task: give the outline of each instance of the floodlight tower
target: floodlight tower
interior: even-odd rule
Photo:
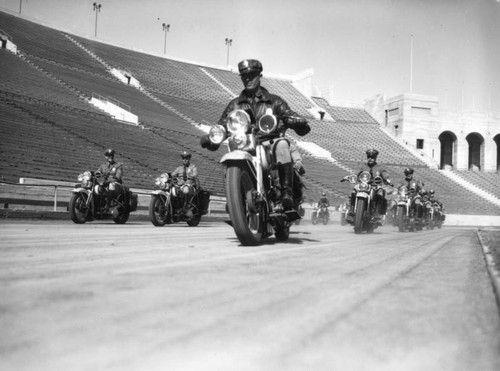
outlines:
[[[95,11],[95,37],[97,37],[97,25],[98,11],[99,13],[102,6],[101,4],[97,4],[95,1],[93,4],[93,11]]]
[[[163,23],[162,25],[164,33],[165,33],[164,42],[164,54],[166,54],[166,47],[167,37],[167,33],[168,33],[170,28],[170,24]]]
[[[225,41],[226,46],[227,44],[227,65],[229,65],[229,50],[233,40],[231,39],[226,38]]]

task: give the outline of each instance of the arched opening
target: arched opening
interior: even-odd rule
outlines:
[[[453,169],[457,143],[457,138],[455,134],[449,131],[445,131],[439,135],[439,139],[441,146],[440,165],[440,169]]]
[[[479,171],[483,168],[484,156],[484,148],[483,143],[484,145],[484,140],[481,134],[476,132],[471,134],[467,135],[466,139],[468,143],[468,170]]]
[[[496,171],[499,172],[500,170],[500,134],[498,134],[492,139],[495,141],[496,145]]]

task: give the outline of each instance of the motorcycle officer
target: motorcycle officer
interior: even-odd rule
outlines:
[[[318,208],[322,207],[323,206],[327,208],[330,206],[328,198],[327,199],[326,194],[327,193],[323,192],[321,197],[319,201],[318,202]]]
[[[105,195],[106,199],[106,209],[107,207],[109,210],[110,202],[117,194],[121,193],[123,189],[122,185],[123,165],[122,163],[117,163],[114,158],[115,154],[115,149],[107,149],[104,154],[106,161],[105,163],[101,164],[99,168],[95,173],[102,175],[103,181],[101,185]]]
[[[271,94],[268,90],[261,86],[261,80],[263,67],[260,61],[253,59],[246,59],[237,64],[244,89],[239,96],[230,101],[223,113],[218,123],[227,129],[226,120],[230,112],[236,109],[240,109],[244,110],[257,122],[266,112],[270,108],[278,120],[282,120],[284,124],[280,131],[281,136],[275,139],[272,145],[272,152],[275,157],[275,161],[278,166],[278,173],[282,190],[281,199],[282,205],[285,210],[297,209],[299,203],[297,195],[293,193],[293,185],[294,171],[289,141],[283,137],[286,129],[291,128],[300,136],[304,136],[310,131],[310,127],[305,119],[290,109],[286,101],[277,95]],[[218,149],[219,145],[213,145],[208,138],[207,134],[200,139],[200,143],[202,147],[213,151]]]
[[[323,192],[319,201],[318,200],[317,209],[319,214],[324,206],[325,210],[326,208],[326,212],[328,216],[329,215],[328,208],[330,206],[328,198],[327,199],[326,194],[327,193]]]
[[[388,171],[380,167],[376,161],[379,153],[379,151],[375,149],[370,149],[366,150],[367,162],[365,166],[364,164],[358,173],[358,177],[363,171],[368,171],[371,175],[372,179],[375,177],[380,176],[385,184],[393,186],[393,185],[389,177]],[[376,215],[373,217],[378,220],[387,212],[387,201],[385,197],[386,193],[384,187],[378,187],[378,188],[375,194]],[[350,197],[350,209],[346,221],[352,222],[355,214],[354,210],[356,195],[356,191],[352,190]]]
[[[183,165],[176,168],[172,174],[172,177],[176,177],[182,179],[182,184],[189,184],[195,188],[199,188],[198,171],[195,165],[190,163],[192,156],[190,152],[186,151],[182,151],[181,154]]]
[[[421,198],[423,190],[424,192],[424,187],[423,183],[419,180],[414,179],[413,175],[415,170],[412,168],[406,168],[404,171],[405,179],[401,184],[407,186],[409,191],[413,189],[415,191],[410,194],[412,198],[411,202],[410,207],[413,212],[413,215],[418,219],[423,219],[423,204]]]
[[[445,218],[444,213],[444,205],[442,202],[435,198],[435,191],[432,189],[430,189],[429,192],[429,201],[432,203],[436,202],[439,205],[440,209],[440,213],[441,219],[443,222]]]

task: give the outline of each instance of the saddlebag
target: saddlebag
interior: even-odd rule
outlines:
[[[205,190],[200,190],[199,195],[199,201],[200,205],[201,215],[204,215],[208,213],[208,210],[210,198],[210,192]]]
[[[135,211],[137,210],[138,202],[138,195],[130,191],[129,196],[129,207],[130,211]]]

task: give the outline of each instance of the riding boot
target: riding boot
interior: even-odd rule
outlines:
[[[293,163],[286,163],[284,164],[280,164],[279,168],[279,172],[280,182],[282,193],[281,195],[282,205],[285,210],[289,210],[294,208],[293,193]]]

